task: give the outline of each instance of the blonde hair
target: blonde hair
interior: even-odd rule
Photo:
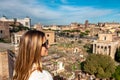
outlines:
[[[21,37],[19,47],[19,51],[15,66],[15,74],[13,78],[13,80],[28,80],[30,74],[30,70],[32,70],[32,67],[34,63],[37,65],[37,70],[41,71],[42,73],[42,69],[41,62],[42,64],[41,57],[41,50],[43,42],[43,37],[44,39],[45,35],[43,32],[35,30],[32,30],[28,31]]]

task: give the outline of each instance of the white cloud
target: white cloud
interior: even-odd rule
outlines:
[[[11,2],[5,1],[2,3],[0,3],[1,10],[5,10],[6,12],[3,13],[8,13],[9,14],[10,12],[10,15],[14,14],[15,15],[20,14],[21,15],[25,15],[26,16],[28,14],[35,17],[44,18],[50,18],[57,17],[59,14],[56,12],[51,10],[50,11],[48,7],[41,4],[40,5],[36,5],[30,4],[33,2],[29,2],[29,4],[26,4],[21,1],[20,3],[19,0],[17,1],[11,0]],[[13,3],[15,4],[10,4]]]
[[[67,24],[74,21],[78,21],[86,19],[91,18],[102,16],[109,14],[111,14],[113,10],[109,9],[100,9],[87,6],[83,7],[79,7],[67,6],[61,5],[57,8],[59,9],[54,10],[46,5],[42,3],[43,4],[41,4],[35,0],[13,0],[7,1],[9,0],[3,0],[2,2],[1,0],[0,7],[0,12],[1,10],[0,15],[6,14],[4,15],[8,16],[19,17],[23,17],[27,16],[32,17],[32,21],[35,22],[35,21],[37,22],[41,21],[43,23],[52,23],[50,24],[56,23],[63,24],[67,23]],[[66,0],[61,0],[61,2],[65,3],[68,1]]]
[[[61,0],[62,3],[68,3],[68,1],[66,0]]]
[[[91,7],[78,7],[64,6],[59,7],[61,8],[61,10],[68,12],[72,12],[69,14],[75,15],[79,15],[77,14],[82,15],[88,17],[101,16],[112,13],[113,10],[111,9],[99,9]]]

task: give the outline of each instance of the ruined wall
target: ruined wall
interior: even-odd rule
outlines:
[[[8,70],[8,57],[7,52],[0,52],[0,80],[8,80],[9,75]]]

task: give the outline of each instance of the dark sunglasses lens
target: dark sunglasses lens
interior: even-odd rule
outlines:
[[[47,39],[46,41],[46,45],[48,45],[49,44]]]
[[[48,44],[48,40],[45,40],[47,41],[43,44],[41,45],[47,48]]]

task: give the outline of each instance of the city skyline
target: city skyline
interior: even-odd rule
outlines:
[[[92,2],[92,0],[73,0],[10,0],[12,1],[5,0],[1,0],[0,7],[0,16],[2,16],[4,15],[9,18],[23,18],[27,16],[29,16],[32,20],[32,24],[37,23],[45,24],[49,25],[54,24],[70,24],[72,22],[84,23],[86,21],[84,20],[89,20],[90,23],[105,22],[120,22],[120,11],[119,0],[94,0],[94,2]]]

